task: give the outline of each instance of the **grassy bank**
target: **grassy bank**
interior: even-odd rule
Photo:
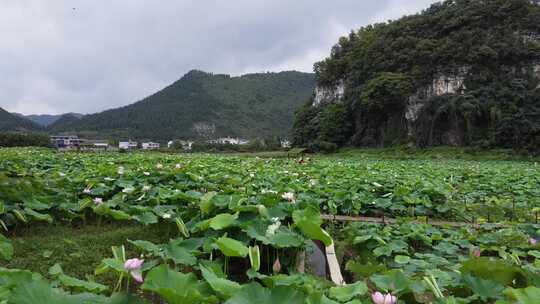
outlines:
[[[160,243],[165,242],[177,232],[168,226],[158,225],[146,226],[136,225],[109,224],[99,227],[92,225],[81,227],[33,225],[27,228],[17,230],[17,234],[10,236],[14,249],[14,257],[10,262],[2,263],[2,267],[31,270],[48,277],[49,268],[59,262],[66,274],[82,279],[87,275],[91,274],[104,258],[112,257],[111,246],[125,245],[127,257],[135,257],[136,252],[128,240],[147,240],[151,242]],[[111,286],[113,278],[106,275],[95,277],[95,281]]]

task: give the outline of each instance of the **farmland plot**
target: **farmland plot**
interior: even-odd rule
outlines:
[[[443,160],[393,160],[345,157],[340,159],[321,157],[299,164],[295,160],[215,155],[171,155],[158,153],[110,154],[63,154],[37,149],[0,149],[0,223],[4,231],[0,241],[0,258],[6,262],[17,256],[12,244],[17,238],[17,232],[35,226],[40,228],[121,225],[167,228],[171,237],[160,242],[143,239],[128,239],[111,245],[110,256],[103,259],[91,274],[75,277],[59,263],[40,273],[22,269],[0,268],[0,302],[13,303],[393,303],[540,303],[540,247],[537,243],[540,200],[540,168],[533,163],[523,162]],[[312,275],[306,257],[314,241],[321,246],[334,244],[346,285],[338,286],[326,279]],[[321,215],[341,215],[396,219],[390,224],[322,220]],[[428,223],[438,220],[457,222],[457,226],[435,226]],[[114,280],[102,280],[103,275]]]

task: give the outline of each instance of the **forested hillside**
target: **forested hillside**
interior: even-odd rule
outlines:
[[[151,96],[131,105],[77,118],[72,116],[64,116],[50,126],[50,130],[56,132],[75,132],[86,137],[145,138],[159,140],[182,138],[233,136],[250,138],[270,136],[287,136],[291,131],[295,110],[309,99],[315,86],[313,74],[294,72],[251,74],[238,77],[211,74],[200,71],[191,71],[175,83]]]
[[[474,145],[540,149],[540,1],[520,0],[453,0],[435,4],[421,13],[386,23],[370,25],[341,38],[327,59],[315,64],[317,87],[315,97],[297,113],[294,131],[296,145],[304,145],[315,142],[331,142],[341,145],[349,144],[359,146],[384,146],[400,144],[413,144],[419,146],[448,145]]]
[[[37,131],[41,130],[41,127],[29,120],[10,113],[1,108],[0,109],[0,131],[19,131],[24,132],[33,131]]]

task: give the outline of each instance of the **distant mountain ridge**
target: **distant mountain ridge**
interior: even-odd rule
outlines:
[[[26,132],[43,131],[43,128],[41,126],[26,118],[18,116],[8,112],[0,107],[0,131],[13,131]]]
[[[78,118],[79,118],[85,115],[84,114],[76,113],[70,113],[54,115],[47,114],[27,115],[13,112],[12,114],[29,119],[30,120],[41,126],[46,127],[54,123],[63,116],[66,115],[72,115]]]
[[[51,132],[75,133],[83,137],[132,138],[163,140],[181,138],[204,138],[226,136],[249,138],[272,136],[286,136],[290,134],[296,109],[311,97],[315,86],[315,74],[292,71],[273,73],[250,74],[236,77],[193,70],[174,83],[158,92],[136,103],[126,106],[80,117],[65,114],[47,128]]]

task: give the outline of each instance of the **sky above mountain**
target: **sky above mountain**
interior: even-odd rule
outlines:
[[[339,37],[364,25],[398,18],[405,14],[412,14],[428,7],[434,0],[390,0],[370,1],[348,0],[236,0],[232,1],[214,0],[191,0],[167,1],[145,0],[112,0],[106,1],[84,0],[18,0],[0,2],[0,68],[3,74],[0,78],[0,107],[12,112],[31,114],[45,113],[54,114],[69,112],[92,113],[133,103],[173,82],[192,69],[237,75],[246,73],[288,70],[311,72],[313,63],[326,57]]]

